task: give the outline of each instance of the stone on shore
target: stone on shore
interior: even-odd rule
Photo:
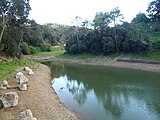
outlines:
[[[34,75],[34,72],[32,71],[33,70],[28,67],[24,67],[24,69],[27,73],[28,72],[29,75]]]
[[[19,86],[18,84],[19,90],[24,91],[28,90],[27,89],[27,84],[22,82],[20,82]]]
[[[18,72],[15,77],[17,78],[15,79],[19,79],[21,75],[22,77],[23,75],[23,73],[22,72]]]
[[[17,105],[18,103],[18,94],[15,92],[11,92],[7,93],[0,98],[2,99],[0,99],[5,109],[6,108],[13,107]]]
[[[30,109],[29,109],[27,110],[26,110],[20,113],[20,120],[38,120],[34,117],[33,116],[33,115]]]

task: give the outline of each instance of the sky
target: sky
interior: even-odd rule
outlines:
[[[83,19],[88,19],[92,21],[94,18],[97,12],[109,12],[115,7],[119,7],[120,10],[124,17],[124,21],[131,22],[132,19],[140,12],[146,13],[146,10],[148,6],[149,2],[154,1],[152,0],[30,0],[30,5],[32,9],[30,12],[29,18],[32,19],[34,19],[37,23],[41,24],[50,23],[56,23],[68,25],[71,25],[71,21],[72,23],[77,15]]]

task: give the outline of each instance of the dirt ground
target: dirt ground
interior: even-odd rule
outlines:
[[[32,111],[33,115],[33,116],[37,118],[37,120],[78,120],[78,116],[77,116],[72,112],[65,107],[64,106],[59,100],[56,94],[52,88],[51,86],[51,82],[50,73],[51,73],[50,69],[46,66],[41,64],[38,64],[33,70],[35,74],[34,76],[30,76],[26,74],[25,75],[29,80],[29,86],[27,91],[20,91],[16,89],[2,90],[0,90],[0,94],[4,94],[11,91],[14,92],[14,91],[18,93],[19,97],[19,102],[17,106],[15,107],[4,109],[5,108],[0,109],[0,120],[18,120],[20,119],[19,116],[22,111],[29,109]],[[10,85],[15,86],[18,84],[18,80],[14,79],[13,78],[12,82],[9,82]]]

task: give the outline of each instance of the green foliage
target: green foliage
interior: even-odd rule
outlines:
[[[150,20],[153,22],[160,22],[160,0],[154,0],[151,2],[150,3],[147,10],[149,14]]]
[[[14,26],[10,26],[10,28],[6,29],[3,37],[2,44],[4,46],[3,50],[4,54],[5,52],[7,56],[16,57],[18,57],[18,59],[21,55],[20,45],[21,39],[21,30]]]
[[[26,26],[25,25],[24,31],[23,29],[24,33],[23,38],[24,42],[25,42],[29,45],[37,47],[40,47],[43,43],[42,30],[40,25],[38,24],[33,20],[29,20],[28,23],[30,25]]]
[[[25,59],[9,59],[6,61],[0,61],[0,69],[1,67],[0,74],[0,82],[3,80],[7,79],[8,80],[13,79],[13,74],[15,74],[16,70],[19,69],[24,66],[33,66],[35,63],[33,61]]]
[[[30,55],[31,54],[36,54],[36,53],[41,51],[39,47],[37,47],[29,46]]]
[[[134,19],[133,18],[132,23],[136,24],[141,23],[149,23],[149,17],[148,19],[145,13],[140,13],[142,12],[138,13]]]
[[[63,55],[65,51],[58,50],[54,50],[50,52],[44,52],[40,51],[42,52],[38,52],[32,55],[36,56],[50,56]]]
[[[51,51],[51,45],[49,43],[45,42],[43,42],[43,43],[40,48],[42,49],[40,50],[44,52],[49,51],[47,52]]]
[[[96,15],[93,21],[94,30],[95,29],[104,29],[102,28],[108,26],[111,22],[109,13],[108,12],[104,13],[101,12],[97,13],[96,14]]]
[[[115,27],[105,27],[101,28],[104,30],[94,29],[96,30],[84,29],[78,28],[78,31],[79,39],[77,42],[77,38],[75,33],[71,33],[74,31],[71,31],[69,39],[67,42],[66,49],[67,52],[73,54],[80,54],[85,53],[100,54],[107,55],[120,52],[131,53],[143,52],[147,52],[148,51],[150,47],[150,43],[148,38],[142,34],[131,24],[127,23],[123,23],[123,24]],[[116,43],[115,40],[115,29],[116,31]],[[118,52],[117,50],[118,47]]]
[[[82,53],[84,54],[75,54],[63,53],[65,54],[60,54],[59,57],[68,58],[73,59],[77,58],[78,59],[82,59],[93,58],[100,57],[102,56],[98,56],[94,54]]]
[[[160,40],[158,41],[153,41],[152,45],[153,49],[153,50],[158,51],[160,52]]]
[[[22,42],[24,43],[21,43],[20,48],[21,46],[21,52],[26,55],[29,55],[30,54],[30,50],[28,44],[26,42]]]
[[[29,0],[1,0],[0,3],[0,23],[1,27],[0,36],[0,45],[4,44],[2,45],[4,46],[3,51],[9,56],[16,57],[20,57],[21,53],[20,49],[20,45],[22,38],[23,34],[22,30],[24,26],[24,23],[26,23],[27,19],[26,19],[28,16],[31,9],[29,4]]]

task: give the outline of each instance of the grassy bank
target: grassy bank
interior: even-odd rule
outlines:
[[[58,51],[45,52],[38,52],[32,55],[37,56],[51,56],[60,55],[64,54],[65,51],[64,51],[56,50]]]
[[[4,61],[0,61],[0,82],[6,79],[9,80],[13,79],[13,74],[19,69],[24,66],[30,66],[34,64],[34,62],[30,60],[24,59],[8,59]]]
[[[63,58],[75,59],[73,58],[80,59],[95,58],[104,58],[102,57],[114,58],[112,59],[119,57],[126,58],[135,59],[150,60],[160,60],[160,52],[150,52],[146,53],[130,54],[123,54],[125,53],[117,54],[113,54],[106,56],[101,55],[89,54],[73,54],[75,55],[71,54],[65,53],[65,51],[56,50],[49,52],[39,52],[33,55],[34,56],[55,56]]]

